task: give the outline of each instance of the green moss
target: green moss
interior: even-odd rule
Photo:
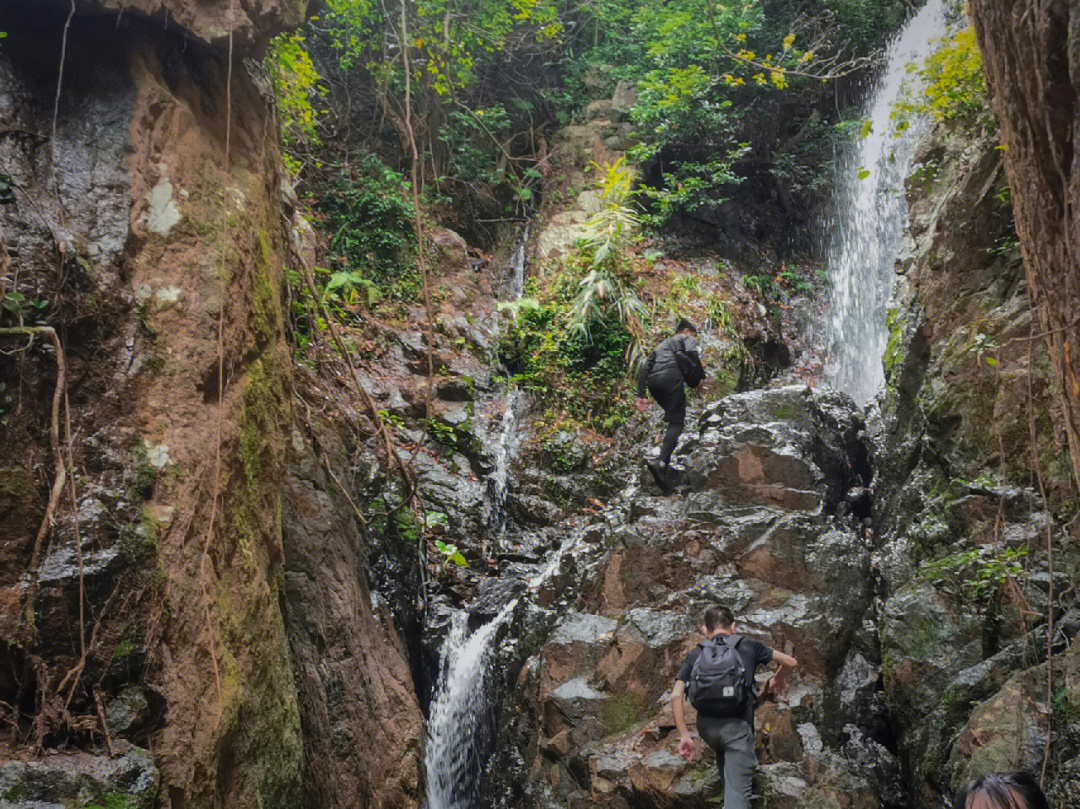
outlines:
[[[157,470],[148,462],[148,449],[145,443],[140,439],[135,442],[132,450],[133,458],[133,481],[128,493],[130,500],[148,500],[152,494],[157,481]]]
[[[122,662],[130,657],[135,650],[135,644],[128,638],[123,638],[117,645],[113,653],[113,661]]]
[[[644,701],[641,695],[630,692],[615,695],[606,700],[603,709],[603,722],[606,736],[619,733],[635,725],[641,716]]]
[[[135,805],[127,794],[119,792],[109,792],[103,796],[101,803],[96,803],[86,806],[85,809],[135,809]]]
[[[0,467],[0,495],[4,495],[16,498],[24,496],[32,490],[29,480],[25,473],[17,467]]]
[[[149,510],[144,509],[140,520],[125,526],[121,530],[119,543],[121,556],[127,564],[138,564],[157,555],[158,543],[159,525]]]
[[[395,519],[397,526],[397,534],[399,539],[405,544],[409,546],[413,546],[419,541],[422,531],[422,527],[419,521],[411,510],[404,508],[398,511],[395,515]]]
[[[889,334],[889,338],[883,356],[883,362],[885,370],[886,378],[891,379],[894,371],[899,365],[903,359],[902,338],[904,323],[897,308],[888,308],[886,314],[886,324]]]

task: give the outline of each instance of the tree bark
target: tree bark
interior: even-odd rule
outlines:
[[[970,10],[982,53],[992,106],[1000,126],[1016,224],[1023,252],[1032,306],[1037,314],[1053,363],[1075,480],[1080,482],[1080,208],[1080,166],[1074,166],[1074,153],[1080,133],[1080,6],[1065,0],[970,0]]]

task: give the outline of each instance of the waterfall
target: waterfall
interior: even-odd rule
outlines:
[[[425,757],[427,776],[428,809],[471,809],[475,804],[484,762],[480,760],[485,731],[481,723],[487,704],[485,681],[492,648],[492,641],[501,627],[509,620],[517,603],[516,599],[506,605],[496,617],[470,635],[467,631],[467,612],[459,611],[453,617],[451,630],[443,648],[439,685],[431,708]]]
[[[425,756],[427,779],[427,809],[475,809],[479,801],[478,792],[485,762],[481,758],[490,745],[489,730],[483,723],[485,713],[493,708],[487,675],[493,656],[493,644],[501,628],[509,622],[520,601],[520,596],[505,604],[496,616],[469,635],[467,611],[461,610],[453,615],[451,630],[443,647],[438,687],[431,707]],[[530,592],[535,592],[557,572],[566,553],[578,544],[581,535],[572,532],[540,572],[529,581]]]
[[[502,607],[498,614],[470,635],[468,631],[468,612],[460,609],[453,615],[450,632],[443,646],[437,687],[431,704],[425,758],[427,781],[428,809],[471,809],[478,804],[478,792],[485,762],[481,759],[492,743],[484,720],[493,707],[487,679],[493,656],[493,644],[501,628],[509,622],[520,600],[516,597]],[[518,439],[518,418],[523,395],[512,381],[508,386],[500,429],[494,445],[494,468],[488,479],[488,510],[486,524],[490,534],[483,544],[487,548],[492,538],[497,541],[505,531],[505,507],[510,467]],[[505,286],[505,297],[512,302],[518,300],[524,292],[526,253],[529,233],[526,227],[521,234],[511,258]],[[528,583],[535,590],[555,572],[564,552],[576,540],[568,539],[541,573]]]
[[[505,398],[501,427],[494,449],[494,469],[488,479],[488,495],[489,509],[486,523],[492,538],[497,542],[505,532],[505,504],[507,493],[509,470],[518,439],[517,420],[522,400],[521,393],[516,384],[509,382]],[[526,251],[530,231],[525,227],[520,235],[510,262],[509,272],[505,287],[507,299],[513,301],[519,300],[524,291]]]
[[[946,0],[931,0],[904,28],[887,49],[885,69],[869,98],[866,113],[871,129],[848,146],[840,159],[835,225],[829,255],[832,294],[826,332],[832,358],[825,372],[832,384],[850,394],[861,405],[865,405],[885,383],[881,360],[887,344],[886,308],[894,280],[894,267],[907,231],[907,207],[903,185],[911,170],[916,148],[930,126],[929,116],[915,116],[906,130],[898,134],[891,113],[903,93],[919,93],[918,74],[907,71],[910,64],[920,65],[936,48],[936,39],[946,33]]]

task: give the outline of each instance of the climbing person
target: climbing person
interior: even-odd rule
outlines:
[[[684,428],[686,412],[685,384],[696,388],[705,375],[698,352],[696,327],[689,320],[681,319],[673,336],[666,339],[651,353],[639,372],[637,383],[637,404],[639,411],[644,412],[648,406],[647,391],[664,410],[667,426],[657,461],[647,461],[647,467],[662,490],[669,493],[673,487],[670,462],[676,443]]]
[[[688,761],[693,761],[697,753],[697,747],[688,730],[684,714],[684,694],[688,694],[697,715],[697,733],[715,752],[724,787],[724,809],[749,809],[751,800],[753,774],[757,764],[754,735],[754,677],[757,667],[776,662],[780,666],[768,683],[767,690],[778,695],[785,690],[789,673],[798,665],[795,658],[737,633],[733,613],[724,606],[712,606],[705,611],[702,631],[707,638],[688,653],[678,673],[671,700],[674,717],[680,740],[677,751]]]
[[[957,795],[954,804],[954,809],[1049,809],[1048,802],[1034,777],[1025,771],[1006,774],[992,774],[976,779]]]

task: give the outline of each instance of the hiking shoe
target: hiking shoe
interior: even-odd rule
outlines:
[[[654,461],[647,461],[646,466],[654,480],[659,487],[666,490],[666,481],[662,465]]]
[[[659,463],[650,461],[646,463],[647,467],[659,488],[666,494],[670,494],[674,488],[674,477],[670,468],[664,466]]]

